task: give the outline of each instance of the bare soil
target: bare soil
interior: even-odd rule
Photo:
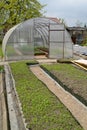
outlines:
[[[57,82],[60,83],[61,86],[65,88],[64,89],[68,91],[81,101],[83,103],[87,106],[87,71],[80,70],[79,68],[74,68],[77,69],[77,73],[73,72],[73,70],[70,74],[70,70],[65,68],[65,70],[58,70],[50,69],[50,75],[55,79],[56,79]]]
[[[84,104],[87,105],[87,80],[86,79],[84,80],[77,80],[71,79],[71,78],[67,76],[67,78],[64,74],[60,74],[59,72],[52,71],[52,72],[63,84],[64,85],[68,88],[70,89],[71,93],[77,95],[77,96],[81,96],[80,100],[81,99],[82,101],[82,99],[86,100],[82,102],[86,103]]]

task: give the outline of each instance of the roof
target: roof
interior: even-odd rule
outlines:
[[[52,17],[46,17],[49,19],[55,22],[60,23],[60,20],[58,18]]]
[[[85,27],[67,27],[67,30],[72,31],[83,31],[87,30],[87,28]]]

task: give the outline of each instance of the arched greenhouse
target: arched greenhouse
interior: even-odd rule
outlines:
[[[5,36],[3,40],[3,44],[2,47],[5,60],[14,60],[27,59],[31,59],[35,58],[35,53],[43,51],[44,52],[45,50],[48,54],[47,56],[50,58],[67,58],[72,57],[73,53],[73,49],[72,49],[73,44],[72,43],[71,38],[64,25],[59,22],[58,19],[54,18],[33,18],[35,19],[30,19],[15,26],[8,31]]]

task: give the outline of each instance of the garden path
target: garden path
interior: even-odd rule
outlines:
[[[73,96],[68,92],[66,91],[54,80],[46,73],[41,69],[39,65],[35,65],[37,66],[31,66],[30,68],[31,70],[37,77],[39,79],[43,82],[45,83],[49,90],[57,96],[60,100],[69,110],[76,119],[84,129],[85,130],[87,130],[87,107],[79,101]]]

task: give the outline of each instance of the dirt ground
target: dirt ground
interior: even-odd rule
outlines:
[[[54,76],[55,74],[55,78],[56,76],[58,80],[61,81],[62,85],[62,87],[63,85],[65,89],[66,89],[74,95],[87,106],[87,79],[85,78],[81,80],[79,79],[74,80],[76,79],[73,77],[72,78],[67,75],[69,74],[66,74],[63,72],[64,73],[52,70],[51,72]],[[87,75],[87,72],[86,73]]]

